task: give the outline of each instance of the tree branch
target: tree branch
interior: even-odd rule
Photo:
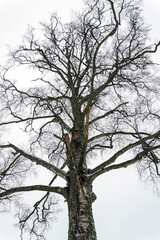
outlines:
[[[160,148],[160,145],[158,145],[154,147],[151,147],[147,150],[145,150],[139,153],[133,158],[131,159],[118,164],[115,164],[107,167],[103,167],[95,172],[90,174],[89,178],[90,178],[91,182],[92,181],[97,177],[102,174],[112,170],[115,170],[121,168],[125,168],[136,163],[136,162],[141,161],[143,157],[147,155],[150,151],[155,149]],[[157,165],[156,166],[157,168]]]
[[[156,133],[143,138],[140,140],[133,143],[129,144],[114,154],[110,159],[106,161],[94,168],[95,169],[90,170],[90,173],[93,174],[109,165],[115,162],[117,158],[127,151],[141,144],[150,139],[153,139],[160,136],[160,131],[156,132]],[[152,150],[152,149],[153,148],[149,149]]]
[[[100,138],[109,136],[120,135],[129,135],[134,137],[140,134],[143,135],[148,135],[146,136],[150,135],[146,132],[130,132],[119,131],[115,132],[111,132],[99,134],[95,136],[91,137],[93,138],[88,139],[88,143]]]
[[[31,186],[24,186],[20,187],[12,188],[1,193],[0,194],[0,198],[2,198],[10,195],[16,193],[23,192],[38,191],[54,192],[59,194],[63,195],[63,192],[64,188],[59,187],[55,187],[44,185],[35,185]]]
[[[10,143],[11,144],[5,145],[0,145],[0,148],[10,148],[14,149],[17,153],[19,153],[26,158],[32,161],[33,162],[34,162],[38,165],[40,165],[53,172],[59,176],[65,179],[66,179],[66,172],[64,170],[60,169],[52,164],[41,159],[37,157],[32,155],[25,152],[21,149]]]
[[[72,116],[70,115],[65,106],[60,100],[56,99],[54,100],[61,104],[65,111],[67,115],[68,115],[74,125],[74,120]]]
[[[115,111],[122,106],[127,104],[130,102],[125,102],[118,105],[118,106],[104,114],[100,116],[99,116],[96,118],[92,120],[91,120],[89,124],[91,124],[98,120],[99,120],[106,117],[107,116],[113,113],[115,112],[113,111]]]
[[[0,126],[5,125],[11,124],[24,122],[30,120],[36,120],[49,118],[53,118],[55,116],[49,115],[51,116],[44,116],[30,117],[23,119],[18,120],[14,120],[6,122],[4,122],[0,123]]]
[[[119,164],[115,164],[105,168],[105,167],[98,171],[90,175],[90,177],[89,177],[92,182],[96,177],[97,177],[102,174],[112,170],[115,170],[121,168],[125,168],[129,166],[130,165],[134,164],[142,159],[142,157],[146,154],[144,150],[143,152],[142,152],[138,154],[132,159],[126,161]]]

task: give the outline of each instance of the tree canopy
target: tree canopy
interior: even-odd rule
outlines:
[[[96,239],[92,224],[89,225],[92,230],[93,235],[87,235],[83,238],[80,234],[88,231],[86,225],[80,228],[81,214],[86,216],[86,207],[91,205],[96,198],[92,190],[92,182],[100,175],[116,169],[125,168],[137,162],[139,172],[155,182],[159,175],[160,130],[159,105],[159,79],[155,74],[156,69],[150,54],[157,52],[160,42],[151,44],[148,37],[149,28],[145,24],[141,13],[142,9],[140,1],[120,0],[113,1],[93,0],[88,2],[82,13],[76,13],[73,19],[68,23],[64,24],[54,12],[50,17],[49,22],[41,23],[41,32],[36,32],[35,28],[29,28],[28,33],[24,38],[23,43],[15,50],[10,53],[10,65],[5,67],[1,70],[1,115],[0,128],[2,132],[0,149],[1,153],[0,180],[0,201],[5,209],[6,203],[12,201],[18,206],[19,211],[18,216],[22,232],[29,227],[31,232],[39,239],[43,237],[43,232],[51,223],[56,202],[54,193],[62,195],[66,200],[70,210],[72,204],[76,206],[73,194],[78,192],[80,209],[75,213],[69,213],[70,224],[69,233],[69,239]],[[19,192],[39,191],[44,193],[30,209],[18,204]],[[29,185],[27,180],[28,175],[40,171],[39,166],[46,170],[50,179],[48,184]],[[36,77],[26,84],[22,77],[21,81],[15,81],[13,75],[13,65],[15,70],[23,66],[24,79],[27,71],[36,72]],[[20,127],[23,133],[19,143],[10,142],[9,135],[3,138],[9,126],[16,126]],[[54,181],[58,176],[67,182],[65,187],[55,186]],[[72,224],[75,221],[80,229],[76,234]],[[34,218],[30,226],[27,223]],[[26,133],[27,138],[22,141]]]

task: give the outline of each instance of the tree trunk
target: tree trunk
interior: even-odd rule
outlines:
[[[68,202],[69,225],[68,238],[68,240],[95,240],[97,239],[96,234],[94,221],[92,211],[92,204],[95,199],[96,199],[95,195],[92,191],[92,185],[89,184],[85,181],[81,181],[74,179],[75,180],[72,179],[69,185],[68,198],[67,202]]]

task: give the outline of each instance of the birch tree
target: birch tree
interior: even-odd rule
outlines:
[[[0,129],[1,133],[0,156],[0,203],[4,211],[10,203],[14,203],[19,209],[18,216],[22,237],[24,231],[29,229],[29,234],[36,239],[45,239],[44,233],[52,223],[57,196],[61,194],[68,207],[68,217],[69,221],[68,240],[97,240],[92,208],[92,204],[97,198],[92,188],[94,180],[100,176],[114,170],[118,170],[137,164],[139,172],[155,182],[159,176],[160,129],[159,106],[159,89],[158,84],[159,78],[154,75],[155,66],[151,57],[157,50],[160,42],[150,43],[148,35],[149,29],[144,24],[141,1],[133,0],[91,0],[86,3],[83,12],[75,14],[74,18],[69,23],[63,24],[56,14],[52,14],[49,21],[41,24],[41,33],[36,33],[35,28],[30,28],[22,44],[15,50],[10,53],[10,64],[14,63],[14,67],[25,66],[24,77],[31,71],[37,71],[38,76],[26,86],[23,79],[15,81],[16,75],[11,74],[13,67],[7,66],[1,70],[1,112]],[[19,203],[21,195],[31,191],[41,192],[40,198],[29,208]],[[27,180],[31,173],[39,173],[39,169],[43,169],[48,177],[48,183],[33,184]],[[13,129],[16,125],[23,133],[19,143],[11,142],[9,133],[4,139],[5,132],[9,127]],[[63,179],[65,186],[56,186],[54,183],[57,178]],[[23,145],[23,137],[26,133],[27,141]]]

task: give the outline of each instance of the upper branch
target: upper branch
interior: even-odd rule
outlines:
[[[97,46],[95,50],[95,52],[93,56],[93,70],[91,80],[92,84],[91,88],[92,92],[94,90],[93,85],[93,81],[96,75],[96,68],[97,58],[99,51],[101,47],[109,38],[115,34],[118,28],[119,24],[118,20],[117,19],[116,13],[113,1],[111,1],[109,0],[111,6],[111,10],[113,14],[115,22],[114,26],[108,34],[107,32],[107,35],[103,37],[101,41],[99,41]],[[90,106],[90,103],[89,104]]]
[[[90,174],[90,180],[92,181],[97,177],[102,174],[109,171],[114,170],[121,168],[125,168],[136,163],[137,162],[142,160],[142,157],[146,156],[148,152],[149,152],[158,148],[160,148],[160,145],[158,145],[154,147],[151,147],[147,150],[145,150],[139,153],[133,158],[131,159],[118,164],[114,164],[110,166],[106,167],[102,167],[102,168],[98,170],[100,171],[95,172],[92,174]],[[156,168],[157,172],[159,171]],[[157,168],[157,163],[156,166]]]
[[[101,119],[103,119],[113,113],[120,107],[124,105],[128,104],[128,102],[125,102],[118,105],[118,106],[111,110],[102,115],[95,118],[96,119],[91,120],[89,124],[91,124]]]
[[[23,118],[25,119],[21,118],[20,120],[13,120],[5,122],[1,122],[0,125],[0,126],[5,125],[17,123],[25,122],[29,120],[36,120],[49,118],[53,118],[53,116],[51,115],[49,116],[41,116],[33,117]]]
[[[118,164],[116,164],[106,167],[101,168],[100,170],[90,175],[90,179],[93,181],[95,178],[104,173],[109,171],[121,168],[125,168],[129,166],[130,165],[134,164],[142,159],[142,157],[147,153],[144,151],[142,152],[141,152],[134,157],[134,158],[123,162]]]
[[[114,154],[110,159],[106,161],[94,168],[95,169],[90,170],[90,173],[93,174],[100,171],[107,166],[115,162],[117,158],[127,151],[134,148],[135,147],[139,145],[144,143],[146,141],[150,139],[154,139],[160,136],[160,131],[156,132],[156,133],[143,138],[140,140],[133,143],[129,144]],[[149,148],[148,152],[150,150]]]
[[[148,137],[149,133],[145,132],[129,132],[119,131],[115,131],[117,132],[112,132],[102,133],[92,137],[89,139],[88,138],[88,143],[91,142],[92,142],[97,139],[104,137],[112,136],[117,135],[127,135],[131,136],[136,137],[139,135],[147,135]]]

